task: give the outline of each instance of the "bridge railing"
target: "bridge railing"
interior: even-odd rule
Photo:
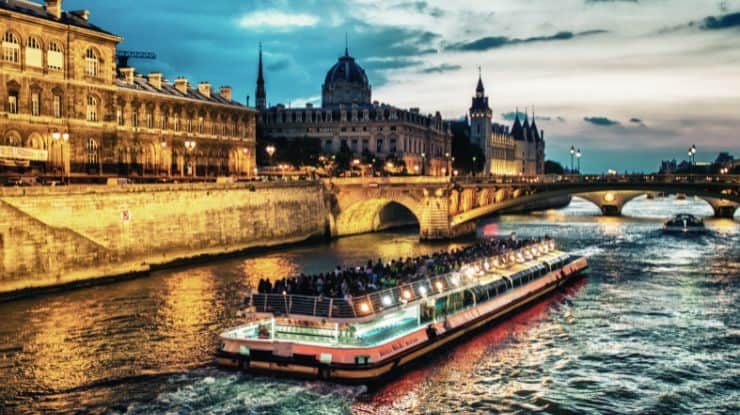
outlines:
[[[473,177],[456,177],[452,181],[458,184],[499,184],[518,185],[551,184],[599,184],[632,183],[648,184],[646,183],[691,184],[722,183],[735,184],[740,183],[740,175],[719,174],[715,175],[698,174],[694,175],[663,175],[659,174],[651,175],[608,175],[549,175],[527,176],[495,176]]]

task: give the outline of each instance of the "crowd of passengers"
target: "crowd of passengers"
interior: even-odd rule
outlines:
[[[397,286],[435,275],[443,274],[457,269],[466,264],[488,257],[501,255],[511,250],[515,250],[550,239],[546,234],[544,238],[520,240],[513,236],[506,239],[494,239],[480,240],[467,247],[438,252],[431,255],[424,255],[412,258],[402,258],[385,263],[379,259],[374,263],[370,259],[365,266],[343,268],[338,265],[334,271],[310,275],[301,274],[294,277],[280,279],[273,284],[267,279],[260,279],[257,289],[259,293],[318,296],[335,298],[360,295],[383,289]]]

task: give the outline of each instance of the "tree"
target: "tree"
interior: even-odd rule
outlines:
[[[564,169],[562,165],[557,162],[551,160],[547,160],[545,161],[544,170],[545,174],[564,174]]]
[[[347,141],[343,141],[340,146],[340,151],[335,155],[336,169],[336,174],[339,175],[349,170],[353,155],[346,142]]]

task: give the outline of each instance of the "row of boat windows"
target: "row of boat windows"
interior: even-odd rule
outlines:
[[[544,276],[552,269],[560,268],[567,262],[568,258],[563,258],[551,265],[541,264],[529,269],[515,274],[508,278],[500,279],[485,285],[474,287],[437,298],[432,302],[420,302],[419,307],[419,316],[407,316],[402,319],[389,319],[384,316],[378,322],[378,326],[360,336],[356,335],[354,325],[337,333],[333,330],[309,328],[292,326],[280,326],[276,327],[277,338],[309,341],[324,343],[332,343],[336,340],[340,345],[356,345],[369,346],[379,344],[405,333],[410,332],[434,322],[444,321],[448,317],[492,299],[512,289],[519,287]]]

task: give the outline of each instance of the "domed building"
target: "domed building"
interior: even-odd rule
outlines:
[[[308,102],[305,107],[287,107],[281,104],[265,106],[266,96],[260,51],[257,85],[258,131],[259,139],[276,144],[311,138],[320,141],[322,153],[337,154],[343,149],[351,152],[355,158],[370,158],[389,162],[392,172],[399,173],[440,176],[452,174],[450,157],[452,134],[448,123],[444,122],[439,112],[432,114],[422,114],[418,108],[403,109],[371,100],[371,86],[365,71],[345,49],[345,54],[327,71],[322,88],[322,107],[315,107]]]
[[[337,63],[327,72],[324,83],[322,86],[322,105],[324,108],[342,104],[346,105],[357,104],[371,104],[371,88],[365,71],[345,49],[345,55],[339,58]]]

